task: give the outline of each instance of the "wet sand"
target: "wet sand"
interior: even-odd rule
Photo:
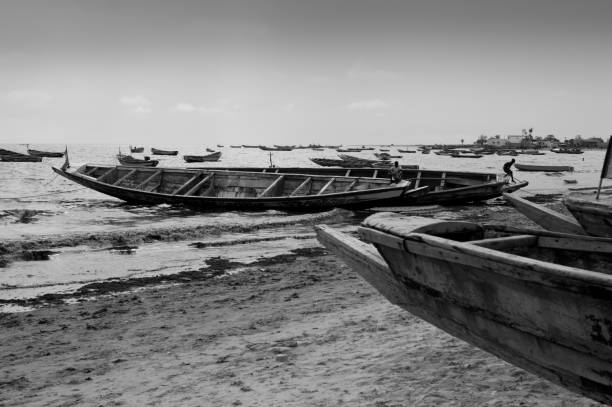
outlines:
[[[547,382],[455,338],[391,304],[340,261],[323,249],[310,249],[258,262],[238,273],[219,276],[233,266],[221,262],[204,272],[153,281],[140,285],[128,281],[124,284],[91,286],[29,313],[0,314],[0,405],[71,405],[316,406],[344,405],[361,406],[497,405],[502,406],[590,406],[596,403]],[[482,220],[507,220],[510,209],[504,206],[484,212],[480,207],[465,216]],[[512,224],[530,224],[527,220],[514,213]]]

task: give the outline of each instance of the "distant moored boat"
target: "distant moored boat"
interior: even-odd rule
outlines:
[[[162,150],[154,148],[151,148],[151,153],[155,155],[164,155],[175,156],[179,153],[178,152],[177,150]]]

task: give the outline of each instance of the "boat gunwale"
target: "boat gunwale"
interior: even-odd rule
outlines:
[[[439,249],[463,255],[482,259],[488,263],[497,263],[512,267],[520,267],[531,272],[519,274],[501,270],[500,268],[488,268],[489,272],[502,275],[509,278],[526,281],[552,287],[560,287],[543,276],[553,277],[566,282],[570,279],[585,286],[583,288],[591,287],[595,284],[604,286],[609,291],[608,296],[612,294],[612,275],[601,272],[583,269],[540,260],[475,245],[468,242],[461,242],[450,239],[422,233],[411,233],[400,235],[366,226],[359,226],[358,231],[360,236],[365,240],[371,243],[402,250],[409,253],[430,258],[435,258],[423,251],[416,252],[408,249],[407,244],[427,245]],[[560,235],[577,237],[581,240],[597,240],[612,244],[612,238],[600,238],[589,236],[583,236],[560,234]],[[450,262],[452,261],[473,267],[473,262],[465,261],[459,261],[455,258],[451,260],[444,260]],[[564,284],[569,291],[574,291],[575,285]],[[546,237],[554,237],[555,233],[550,231]]]

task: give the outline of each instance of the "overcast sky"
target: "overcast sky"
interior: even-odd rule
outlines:
[[[612,0],[423,0],[244,0],[240,1],[70,0],[0,0],[0,142],[86,142],[239,144],[350,143],[419,143],[473,141],[481,134],[520,134],[521,129],[533,127],[536,135],[605,137],[612,134]]]

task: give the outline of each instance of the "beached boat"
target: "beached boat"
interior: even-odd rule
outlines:
[[[480,154],[468,153],[454,152],[450,155],[450,156],[454,158],[480,158],[483,156]]]
[[[242,145],[243,148],[258,148],[261,146],[257,145]]]
[[[397,206],[426,205],[432,204],[449,205],[482,201],[499,197],[505,192],[513,192],[529,185],[526,181],[510,184],[494,173],[467,172],[419,169],[417,165],[402,165],[402,178],[411,181],[411,186],[416,188],[428,186],[427,192],[420,195],[405,196],[401,201],[396,202]],[[370,178],[381,178],[386,180],[390,179],[389,164],[384,167],[345,168],[315,167],[275,167],[271,168],[253,167],[205,167],[201,169],[210,170],[241,171],[273,173],[277,174],[290,173],[309,175],[339,176]]]
[[[209,148],[204,149],[208,152],[212,153],[216,151],[210,148]]]
[[[219,160],[222,154],[221,152],[214,152],[214,153],[206,155],[184,155],[183,157],[184,161],[189,163],[194,162],[214,162]]]
[[[217,144],[217,147],[220,148],[224,147],[224,145]]]
[[[0,162],[42,162],[42,157],[38,156],[34,156],[20,153],[9,150],[1,149],[0,147]]]
[[[360,152],[364,150],[365,149],[359,148],[339,148],[335,150],[338,152]]]
[[[398,152],[403,153],[416,153],[416,150],[400,149],[398,149]],[[429,150],[421,150],[423,154],[426,154],[425,151],[429,152]]]
[[[560,147],[558,148],[552,148],[551,151],[555,153],[570,154],[582,154],[583,152],[581,149],[577,148],[570,148],[564,147]]]
[[[612,239],[579,236],[542,231],[512,229],[505,226],[483,225],[466,222],[449,222],[417,217],[409,218],[382,212],[367,218],[359,230],[361,237],[374,247],[326,226],[316,226],[319,240],[364,278],[391,302],[451,334],[520,367],[568,389],[604,403],[612,404],[612,280],[608,266],[612,260]]]
[[[386,179],[334,176],[324,176],[293,174],[277,174],[256,172],[212,170],[177,168],[148,168],[94,165],[82,165],[76,170],[64,170],[53,168],[55,172],[72,181],[102,193],[136,204],[178,204],[203,209],[238,209],[242,210],[269,209],[300,211],[316,211],[339,207],[351,209],[360,209],[384,205],[406,196],[425,193],[426,188],[411,188],[410,183],[391,184]]]
[[[517,169],[521,171],[542,172],[561,172],[570,171],[570,172],[574,170],[574,168],[570,166],[543,165],[520,164],[516,163],[514,165]]]
[[[175,156],[179,153],[178,152],[177,150],[162,150],[154,148],[151,148],[151,153],[155,155],[164,155]]]
[[[596,197],[596,189],[591,190],[571,191],[565,196],[563,201],[566,207],[573,215],[588,234],[596,236],[608,237],[612,237],[612,192],[609,190],[602,190],[598,200]]]
[[[38,157],[59,158],[63,157],[64,156],[64,152],[54,152],[31,149],[28,148],[27,151],[29,155]]]
[[[585,235],[586,233],[578,221],[574,218],[563,214],[513,194],[503,193],[504,198],[514,206],[517,210],[535,223],[550,231],[562,233],[566,233],[580,235]]]
[[[240,145],[230,145],[230,148],[242,148],[242,146]]]
[[[135,146],[131,146],[130,144],[129,148],[131,153],[143,153],[144,151],[144,147],[140,146],[141,147]]]
[[[378,158],[382,160],[386,160],[394,158],[402,158],[402,156],[400,155],[394,155],[387,153],[374,153],[374,155]]]
[[[157,160],[151,160],[146,157],[143,159],[139,159],[134,157],[130,155],[125,155],[120,153],[117,156],[118,161],[125,166],[135,166],[152,167],[156,167],[160,161]]]

